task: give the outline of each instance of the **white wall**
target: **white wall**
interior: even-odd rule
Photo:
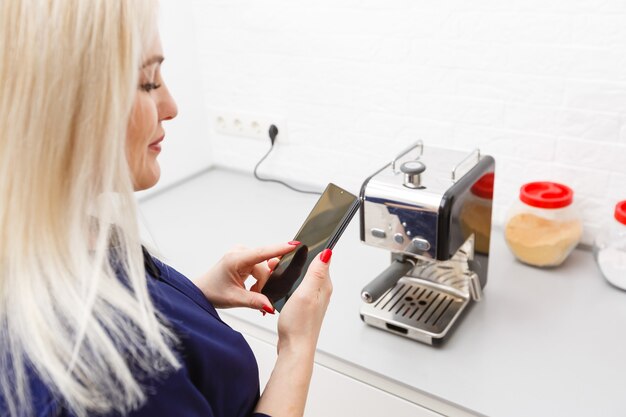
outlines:
[[[319,0],[312,2],[293,0],[194,0],[193,5],[207,111],[225,110],[283,116],[288,120],[288,136],[261,170],[267,175],[318,184],[334,181],[356,190],[363,179],[403,147],[420,137],[427,144],[471,149],[476,146],[497,158],[496,219],[501,222],[504,209],[516,197],[520,184],[533,180],[559,180],[572,186],[585,216],[587,242],[603,220],[610,218],[615,202],[626,197],[626,0]],[[266,150],[268,144],[257,140],[219,135],[211,130],[209,135],[215,164],[249,171]]]
[[[161,166],[161,178],[157,186],[139,194],[139,197],[146,196],[211,166],[212,160],[209,138],[209,131],[202,87],[202,72],[199,68],[195,28],[192,23],[193,9],[190,1],[160,0],[159,27],[164,53],[166,59],[162,66],[162,74],[178,106],[178,115],[174,120],[162,122],[167,136],[162,144],[162,152],[158,159]]]

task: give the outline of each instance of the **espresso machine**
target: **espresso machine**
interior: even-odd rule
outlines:
[[[361,296],[363,301],[360,313],[362,320],[369,325],[431,345],[443,341],[472,303],[481,300],[487,280],[495,163],[492,157],[481,154],[478,149],[468,152],[426,146],[419,140],[366,179],[361,188],[360,237],[366,244],[390,251],[391,264],[363,288]]]

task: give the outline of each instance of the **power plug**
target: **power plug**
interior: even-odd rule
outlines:
[[[274,146],[276,138],[279,132],[277,127],[275,126],[277,125],[272,124],[269,128],[268,132],[272,146]]]

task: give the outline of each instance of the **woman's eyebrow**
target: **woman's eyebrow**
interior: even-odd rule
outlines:
[[[146,60],[142,66],[142,68],[145,68],[155,63],[161,64],[164,61],[164,57],[160,55],[156,55]]]

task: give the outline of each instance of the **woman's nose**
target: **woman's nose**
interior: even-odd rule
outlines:
[[[162,120],[170,120],[176,117],[178,113],[177,105],[174,99],[166,87],[163,92],[164,93],[160,103],[159,104],[159,118],[162,122]]]

